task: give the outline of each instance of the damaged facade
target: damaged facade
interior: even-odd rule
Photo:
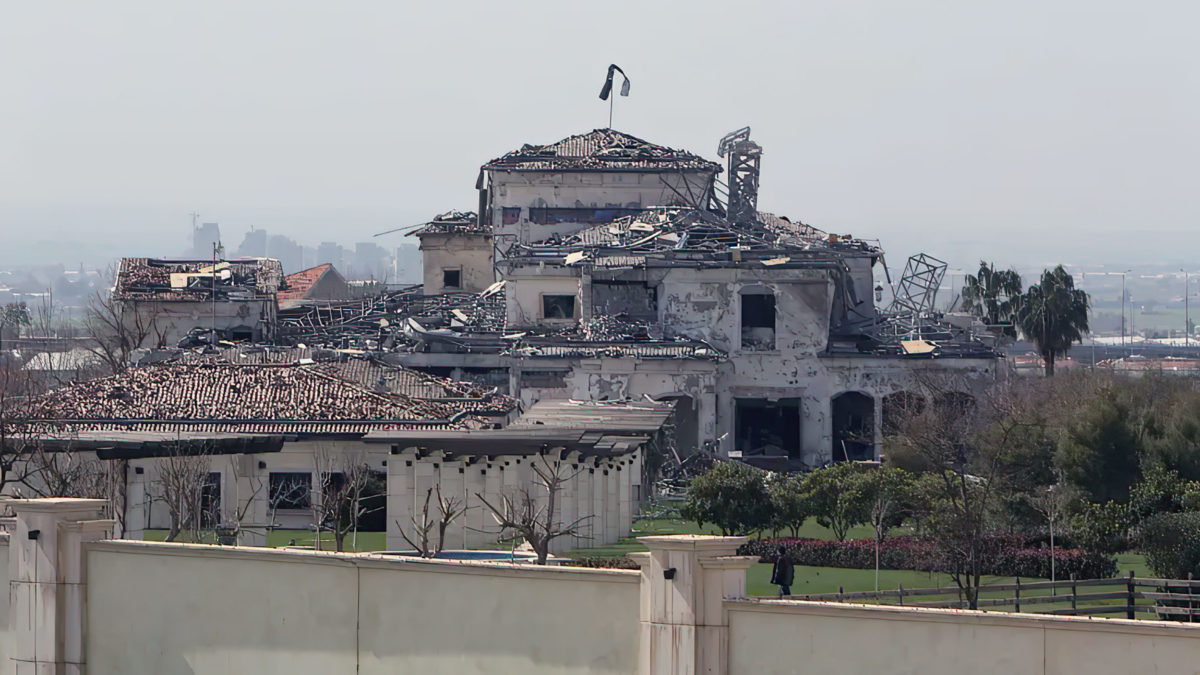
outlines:
[[[231,261],[191,261],[126,258],[120,261],[111,298],[120,308],[122,319],[132,332],[147,334],[149,344],[160,347],[175,346],[191,333],[216,330],[220,337],[238,340],[267,341],[275,339],[278,290],[287,288],[280,261],[264,258]]]
[[[933,313],[931,279],[945,272],[931,257],[918,260],[919,272],[887,282],[896,298],[888,308],[876,307],[885,280],[874,277],[884,253],[876,244],[851,236],[832,235],[797,221],[756,209],[761,150],[745,128],[723,139],[718,153],[726,157],[729,185],[720,181],[721,166],[689,153],[659,146],[613,130],[598,130],[545,146],[527,146],[483,165],[478,183],[481,226],[494,232],[496,285],[477,295],[406,317],[406,339],[388,359],[445,375],[501,382],[527,406],[541,400],[675,400],[679,454],[705,450],[771,466],[812,467],[835,461],[875,458],[880,452],[886,407],[911,396],[930,377],[967,392],[997,377],[998,355],[969,331],[943,322]],[[503,313],[480,311],[482,304],[503,296]]]

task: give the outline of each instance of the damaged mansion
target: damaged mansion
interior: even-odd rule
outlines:
[[[890,411],[912,399],[922,378],[937,378],[954,388],[970,390],[997,378],[1001,362],[978,328],[935,313],[932,303],[946,266],[927,256],[913,257],[901,277],[889,278],[879,244],[849,235],[828,233],[789,217],[759,210],[758,191],[763,151],[745,128],[721,138],[717,153],[723,164],[604,128],[545,145],[526,145],[482,165],[476,183],[477,209],[448,212],[406,232],[421,241],[425,284],[361,298],[308,300],[283,308],[263,308],[264,280],[283,285],[279,295],[304,294],[264,261],[219,263],[214,282],[199,277],[181,296],[218,292],[245,267],[245,290],[220,295],[216,317],[249,317],[223,334],[230,337],[267,336],[276,344],[327,348],[331,354],[366,354],[382,363],[495,388],[527,409],[541,400],[668,401],[675,403],[673,454],[676,460],[700,452],[778,468],[803,469],[839,461],[877,458]],[[203,298],[192,311],[197,328],[206,326]],[[177,286],[188,285],[187,274],[159,272]],[[166,264],[140,261],[135,270]]]
[[[762,149],[745,128],[720,139],[717,162],[605,128],[544,145],[527,145],[484,164],[478,173],[475,209],[449,211],[404,233],[420,239],[424,284],[391,288],[354,286],[329,265],[288,274],[272,259],[121,261],[112,298],[133,348],[127,370],[42,395],[35,405],[48,448],[129,461],[122,529],[134,538],[169,521],[165,505],[153,497],[169,448],[202,447],[215,454],[204,493],[225,521],[304,527],[320,497],[309,497],[332,473],[318,461],[340,453],[359,456],[382,481],[388,547],[404,547],[402,527],[425,508],[432,488],[462,497],[468,522],[453,531],[454,546],[477,547],[498,536],[486,533],[484,503],[532,481],[531,462],[548,454],[572,467],[557,518],[586,520],[588,528],[556,546],[615,542],[630,531],[637,504],[651,494],[660,467],[677,469],[697,457],[733,458],[774,470],[804,470],[834,462],[878,459],[888,418],[940,381],[945,392],[971,394],[1002,376],[1003,362],[977,325],[933,309],[946,265],[926,255],[910,258],[902,275],[889,277],[879,244],[758,209]],[[265,544],[262,531],[247,541]]]

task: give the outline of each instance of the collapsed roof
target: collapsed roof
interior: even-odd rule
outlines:
[[[282,265],[277,259],[259,258],[217,262],[194,260],[164,260],[144,258],[123,258],[119,264],[113,295],[118,300],[198,301],[211,299],[214,293],[219,297],[254,299],[269,299],[279,290],[284,278]]]
[[[689,152],[661,146],[613,129],[597,129],[587,133],[571,136],[554,143],[543,145],[527,144],[483,165],[483,170],[551,171],[638,171],[642,172],[692,170],[718,173],[722,170],[719,165]]]

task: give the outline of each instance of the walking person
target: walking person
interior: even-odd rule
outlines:
[[[781,546],[777,548],[777,558],[774,564],[770,583],[780,586],[779,597],[790,596],[792,592],[790,588],[793,582],[794,576],[794,565],[788,556],[785,547]]]

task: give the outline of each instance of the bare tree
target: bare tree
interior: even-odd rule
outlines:
[[[85,335],[90,338],[92,351],[103,360],[112,373],[123,372],[129,366],[132,353],[139,348],[164,346],[165,331],[159,324],[160,308],[156,302],[148,300],[140,302],[135,306],[118,298],[114,292],[96,291],[90,299],[83,323]]]
[[[580,527],[590,516],[583,517],[567,524],[559,523],[556,512],[558,497],[566,483],[577,475],[579,471],[571,472],[559,459],[549,460],[542,454],[529,464],[535,478],[532,485],[523,486],[513,495],[502,495],[498,504],[492,504],[481,494],[476,494],[492,514],[501,531],[511,530],[526,541],[534,551],[539,565],[546,564],[552,541],[558,537],[577,535]]]
[[[1041,429],[1040,422],[1020,405],[1010,383],[998,383],[977,397],[966,394],[964,383],[930,378],[923,381],[922,386],[931,404],[924,406],[902,422],[892,441],[922,459],[927,469],[933,476],[927,527],[945,557],[952,578],[963,593],[970,608],[976,609],[984,559],[993,540],[995,513],[1008,480],[1017,472],[1024,470],[1021,460],[1029,439]]]
[[[117,521],[118,531],[125,532],[126,479],[127,460],[101,460],[91,453],[68,448],[58,451],[48,451],[43,444],[37,444],[30,459],[31,471],[28,483],[31,494],[41,497],[68,497],[102,499],[106,501],[104,515]]]
[[[446,532],[451,524],[466,511],[463,500],[453,497],[443,497],[440,491],[440,483],[433,488],[428,489],[420,516],[415,515],[411,517],[413,537],[407,534],[403,525],[396,521],[402,538],[424,558],[434,558],[445,549]],[[430,502],[436,492],[438,514],[435,518],[430,512]],[[437,542],[435,547],[430,546],[430,534],[435,528],[437,532]]]
[[[38,446],[40,435],[51,430],[54,425],[40,420],[43,415],[35,397],[38,392],[37,386],[28,373],[22,370],[20,364],[0,362],[0,495],[27,490],[33,485],[37,470],[32,461]]]
[[[314,453],[319,486],[317,493],[311,501],[311,506],[316,534],[316,549],[320,549],[320,533],[326,530],[333,535],[337,552],[343,551],[345,538],[357,529],[359,519],[379,508],[367,506],[364,500],[368,488],[375,477],[364,456],[338,454],[322,449]]]
[[[174,541],[182,532],[190,530],[197,536],[203,524],[204,492],[211,464],[210,452],[206,448],[176,443],[172,453],[156,461],[156,474],[146,487],[151,500],[163,503],[169,515],[170,523],[166,541]]]

